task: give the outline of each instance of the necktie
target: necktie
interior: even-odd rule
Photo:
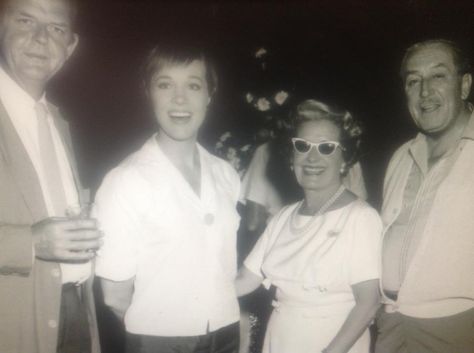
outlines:
[[[50,126],[48,122],[48,112],[43,103],[37,103],[35,107],[38,123],[38,140],[40,156],[48,194],[53,206],[55,216],[64,216],[67,205],[65,193],[61,177],[57,153],[54,144]]]

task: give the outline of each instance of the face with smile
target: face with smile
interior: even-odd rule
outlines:
[[[293,165],[296,178],[300,186],[305,190],[319,191],[335,187],[341,184],[341,178],[340,171],[344,161],[341,149],[338,147],[331,155],[322,155],[314,145],[308,153],[301,153],[297,151],[293,150]],[[301,123],[297,131],[296,137],[304,139],[310,142],[317,143],[328,141],[340,142],[340,129],[331,121],[324,119],[312,120]]]
[[[206,77],[206,68],[204,63],[199,60],[195,60],[188,64],[170,63],[164,65],[152,76],[148,90],[149,96],[151,100],[156,118],[159,124],[160,128],[159,136],[168,138],[178,141],[196,140],[199,129],[205,118],[210,97]]]
[[[73,52],[77,43],[77,36],[72,33],[71,24],[72,9],[70,4],[64,0],[9,0],[6,5],[5,11],[0,21],[0,35],[3,65],[13,79],[28,91],[30,87],[38,87],[42,89],[51,78],[63,65]]]
[[[426,134],[441,134],[455,124],[463,111],[464,101],[468,97],[470,88],[470,74],[461,75],[456,67],[451,50],[447,46],[440,43],[435,43],[415,49],[407,59],[404,68],[405,74],[404,87],[409,111],[416,125]]]

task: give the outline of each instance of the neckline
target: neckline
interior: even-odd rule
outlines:
[[[358,202],[361,200],[358,198],[356,198],[345,205],[338,208],[329,210],[325,212],[321,215],[325,215],[338,211],[340,211],[350,206],[354,203]],[[322,216],[317,214],[314,215],[306,215],[298,213],[297,214],[298,216],[309,217],[317,217]],[[304,200],[300,200],[295,204],[295,208],[298,208],[299,206]]]
[[[316,216],[321,215],[327,212],[342,195],[345,192],[346,188],[344,184],[341,184],[337,190],[324,202],[314,214],[308,214],[311,216]],[[299,204],[296,211],[298,214],[301,210],[306,199],[304,198]]]
[[[184,184],[189,193],[192,194],[192,198],[200,202],[203,202],[205,195],[205,184],[204,180],[205,170],[206,167],[204,161],[203,148],[196,141],[195,145],[197,149],[200,166],[200,192],[201,193],[197,194],[190,184],[178,169],[163,151],[160,146],[156,138],[156,133],[152,137],[156,149],[157,148],[161,158],[164,160],[167,165],[169,170],[174,176],[180,180],[180,184]]]

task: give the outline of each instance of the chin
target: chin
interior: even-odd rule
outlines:
[[[442,133],[447,129],[448,125],[444,124],[418,124],[419,129],[425,134],[428,135],[437,135]]]
[[[190,134],[170,134],[169,136],[174,140],[176,141],[183,142],[191,140],[194,140],[196,135]]]
[[[329,187],[329,185],[312,183],[304,183],[299,185],[305,190],[303,191],[320,191],[325,189]]]
[[[51,76],[51,75],[43,70],[35,68],[31,68],[23,73],[22,76],[29,81],[46,82],[48,81]]]

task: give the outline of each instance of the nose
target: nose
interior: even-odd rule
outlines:
[[[311,162],[315,162],[319,160],[321,157],[321,156],[316,146],[313,146],[309,152],[308,152],[307,156],[307,160]]]
[[[47,43],[48,39],[48,30],[47,25],[39,24],[38,24],[35,29],[34,33],[33,34],[33,39],[37,42],[43,44]]]
[[[176,87],[173,98],[174,103],[181,105],[185,103],[187,98],[185,90],[179,87]]]
[[[426,97],[429,96],[430,90],[430,85],[428,80],[426,79],[422,79],[421,81],[420,90],[420,94],[422,97]]]

